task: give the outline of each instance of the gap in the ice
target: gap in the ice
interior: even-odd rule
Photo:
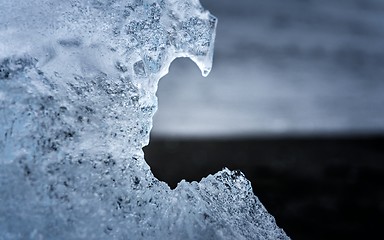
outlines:
[[[171,138],[153,135],[151,130],[149,145],[142,146],[146,162],[150,167],[153,174],[157,179],[166,183],[172,190],[176,188],[177,184],[184,180],[188,182],[199,181],[210,174],[213,174],[221,170],[225,167],[224,165],[219,167],[215,166],[215,168],[207,170],[207,169],[199,171],[198,166],[193,166],[192,171],[196,170],[197,174],[193,174],[193,177],[187,173],[178,171],[184,166],[189,164],[189,158],[175,158],[173,155],[180,152],[179,151],[177,146],[182,143],[178,142],[175,138]],[[194,80],[198,81],[201,78],[206,78],[212,69],[207,70],[199,66],[199,64],[189,57],[177,57],[171,62],[165,75],[160,78],[158,83],[156,96],[158,97],[158,108],[153,118],[152,128],[156,126],[156,113],[162,110],[161,107],[161,99],[157,96],[163,82],[173,77],[178,78],[179,82],[183,82],[183,76],[174,75],[178,72],[176,68],[186,68],[195,70],[200,72]],[[172,161],[173,169],[166,169],[161,166],[168,166],[160,163],[164,161]],[[161,148],[161,156],[154,156],[150,153],[155,150]],[[170,172],[167,176],[174,176],[174,178],[165,177],[160,173],[164,171]],[[164,145],[155,140],[160,140],[160,139],[167,143]],[[151,144],[153,141],[153,137],[156,143]],[[172,92],[168,93],[172,95]],[[176,181],[172,180],[176,178]]]

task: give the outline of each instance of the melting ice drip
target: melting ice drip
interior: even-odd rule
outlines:
[[[252,192],[250,184],[241,173],[224,170],[197,182],[189,183],[182,181],[175,190],[170,190],[168,186],[154,177],[144,159],[142,148],[148,143],[152,117],[157,107],[156,91],[159,78],[167,73],[170,64],[176,57],[189,57],[201,68],[203,75],[207,75],[211,68],[216,19],[202,8],[198,0],[73,0],[69,1],[53,0],[28,1],[24,0],[0,0],[1,10],[0,23],[0,239],[247,239],[288,239],[285,233],[276,226],[275,222]]]

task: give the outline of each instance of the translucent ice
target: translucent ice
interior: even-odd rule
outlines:
[[[154,177],[144,159],[142,149],[149,141],[152,117],[157,107],[156,91],[159,78],[167,73],[170,64],[176,57],[189,57],[199,66],[203,75],[207,75],[211,68],[216,19],[202,8],[198,0],[39,0],[0,0],[1,13],[0,18],[0,239],[247,239],[287,239],[285,233],[276,226],[275,222],[252,192],[250,184],[241,173],[224,170],[197,183],[181,182],[175,190],[170,190],[168,186]]]

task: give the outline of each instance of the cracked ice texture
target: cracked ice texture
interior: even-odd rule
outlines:
[[[225,170],[194,183],[181,182],[175,190],[171,190],[167,185],[154,177],[144,159],[142,147],[148,144],[153,115],[157,107],[156,90],[159,79],[167,73],[170,64],[176,57],[190,57],[199,67],[205,76],[211,70],[216,18],[202,8],[198,0],[151,0],[67,1],[45,0],[36,1],[24,0],[0,0],[1,10],[0,23],[0,239],[245,239],[284,239],[288,238],[254,195],[250,184],[240,172]]]

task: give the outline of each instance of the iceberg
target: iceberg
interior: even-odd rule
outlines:
[[[171,190],[167,184],[156,179],[145,161],[142,147],[148,144],[153,115],[157,108],[156,90],[159,79],[166,74],[172,61],[179,57],[187,57],[193,60],[205,76],[211,69],[217,19],[202,7],[198,0],[41,0],[37,1],[21,0],[0,0],[1,11],[0,20],[0,239],[8,240],[13,239],[289,239],[253,193],[250,183],[241,172],[225,169],[198,182],[180,182],[175,190]]]

